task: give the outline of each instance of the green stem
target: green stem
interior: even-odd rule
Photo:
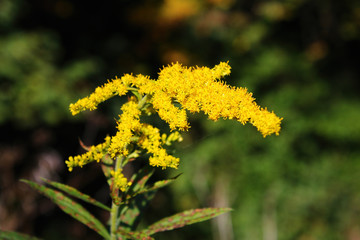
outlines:
[[[114,200],[113,202],[112,200],[112,204],[110,216],[110,224],[111,224],[110,228],[110,232],[111,240],[116,240],[117,221],[117,220],[119,213],[119,205],[115,204]],[[116,159],[115,168],[115,172],[120,169],[123,161],[123,157],[119,157],[117,158]]]

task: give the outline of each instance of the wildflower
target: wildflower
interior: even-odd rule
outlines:
[[[94,93],[89,96],[79,100],[74,104],[70,104],[70,110],[73,116],[82,111],[87,110],[91,111],[96,109],[99,103],[103,102],[112,97],[116,95],[122,96],[126,94],[128,90],[127,85],[132,82],[134,78],[132,75],[126,74],[120,79],[116,77],[114,80],[110,81],[102,86],[96,88]]]
[[[141,124],[139,119],[141,112],[138,108],[137,103],[131,101],[124,104],[121,109],[123,113],[119,117],[120,119],[117,126],[118,131],[115,136],[111,138],[110,146],[108,150],[112,158],[116,157],[117,155],[121,155],[125,156],[128,154],[128,150],[126,149],[127,145],[131,142],[131,138],[134,134],[133,132],[140,128]]]
[[[157,112],[159,116],[159,117],[168,123],[171,130],[173,130],[177,128],[181,130],[186,130],[189,128],[189,124],[187,120],[187,115],[185,109],[180,109],[177,107],[173,105],[171,96],[165,92],[161,91],[162,90],[158,90],[154,92],[154,94],[152,100],[153,107]]]
[[[112,170],[110,173],[110,174],[113,178],[114,184],[115,187],[119,189],[123,192],[130,186],[131,186],[131,182],[128,182],[126,177],[123,175],[122,170],[123,169],[119,169],[116,171]]]
[[[117,133],[111,139],[107,139],[105,145],[92,147],[89,152],[79,156],[69,158],[66,162],[70,172],[74,166],[82,166],[94,160],[100,161],[103,154],[109,153],[112,158],[120,156],[128,156],[130,150],[129,146],[132,144],[146,150],[150,155],[149,164],[153,166],[178,168],[179,159],[168,154],[162,145],[169,145],[174,141],[181,141],[181,136],[175,130],[185,131],[190,127],[187,115],[187,111],[192,113],[203,112],[212,120],[216,121],[220,118],[236,120],[243,124],[250,123],[265,137],[274,133],[278,136],[282,118],[277,117],[274,113],[258,106],[250,92],[245,88],[226,85],[221,79],[225,76],[230,74],[231,68],[227,62],[222,62],[213,68],[201,67],[183,67],[179,62],[163,68],[160,72],[157,81],[153,80],[146,76],[140,75],[135,76],[127,74],[120,78],[116,78],[97,88],[90,96],[79,100],[74,104],[69,105],[73,115],[87,109],[94,110],[102,102],[116,95],[122,96],[131,90],[136,95],[121,107],[122,112],[117,123]],[[158,128],[140,122],[140,114],[151,114],[157,112],[159,117],[167,123],[173,133],[168,136],[161,136]]]
[[[161,148],[159,148],[158,151],[154,152],[153,157],[152,155],[149,159],[149,162],[150,166],[161,167],[163,168],[161,169],[165,169],[166,167],[177,168],[179,164],[179,158],[177,158],[171,155],[167,154],[165,149]]]
[[[212,69],[205,67],[186,68],[177,63],[164,68],[160,71],[158,80],[156,83],[158,89],[154,96],[160,91],[163,91],[167,98],[165,105],[167,110],[172,108],[168,106],[168,99],[173,99],[180,103],[183,109],[166,114],[160,114],[160,110],[164,111],[163,106],[156,102],[160,117],[174,127],[185,128],[187,125],[186,113],[184,117],[180,111],[186,109],[192,112],[197,112],[202,111],[208,115],[209,119],[216,121],[220,118],[228,119],[234,119],[244,124],[248,122],[252,124],[262,133],[264,137],[273,133],[278,134],[280,130],[280,124],[282,119],[277,117],[274,113],[270,113],[266,109],[262,109],[255,103],[251,93],[247,92],[247,88],[242,88],[230,87],[218,79],[230,73],[230,66],[223,62]],[[178,118],[182,120],[181,124],[173,124],[179,122]]]
[[[89,163],[94,161],[99,162],[107,152],[108,147],[109,149],[110,142],[110,138],[111,137],[107,136],[104,142],[95,146],[92,146],[89,150],[89,151],[81,155],[78,155],[74,157],[70,156],[68,160],[66,161],[65,162],[70,172],[73,170],[73,167],[81,167]]]
[[[150,125],[144,124],[140,130],[142,134],[137,144],[144,149],[146,149],[148,153],[150,153],[153,155],[149,159],[149,164],[152,166],[162,167],[163,169],[167,167],[177,168],[179,163],[179,159],[173,156],[167,154],[166,150],[162,146],[163,141],[158,128],[156,128]]]

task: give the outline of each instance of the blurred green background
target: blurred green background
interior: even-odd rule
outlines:
[[[246,87],[253,93],[258,103],[284,118],[280,135],[264,138],[250,125],[243,126],[237,122],[220,120],[214,123],[199,115],[190,116],[192,129],[184,134],[184,141],[177,147],[175,155],[181,157],[181,165],[178,171],[158,171],[158,177],[171,176],[183,172],[175,184],[158,193],[148,210],[142,226],[182,210],[200,207],[232,207],[235,211],[211,221],[190,226],[180,230],[155,235],[156,239],[245,239],[282,240],[343,239],[360,240],[360,60],[360,2],[353,0],[295,0],[273,1],[197,0],[132,1],[124,0],[94,1],[44,0],[0,0],[0,229],[18,231],[47,239],[100,239],[96,234],[64,214],[49,201],[18,181],[21,177],[36,180],[43,177],[72,185],[104,202],[109,202],[106,185],[99,168],[94,164],[68,173],[64,164],[66,157],[80,153],[79,138],[86,144],[97,144],[107,133],[114,134],[114,123],[121,101],[114,99],[103,105],[97,111],[72,117],[67,109],[69,104],[87,95],[97,86],[125,73],[145,74],[155,78],[161,66],[177,61],[186,65],[213,66],[221,61],[229,61],[233,73],[224,80],[230,85]],[[108,216],[93,209],[104,222]]]

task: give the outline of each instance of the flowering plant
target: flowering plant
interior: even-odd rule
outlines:
[[[271,134],[279,134],[282,119],[256,104],[252,95],[246,88],[231,87],[222,82],[221,78],[229,74],[231,69],[228,63],[222,62],[211,69],[206,67],[194,67],[188,68],[176,63],[163,68],[160,72],[157,80],[153,80],[146,76],[140,75],[135,76],[128,74],[112,80],[100,87],[96,88],[92,94],[70,105],[70,110],[73,116],[85,110],[95,110],[99,104],[112,97],[128,95],[128,101],[121,106],[121,113],[117,122],[117,132],[113,137],[107,136],[101,144],[89,147],[83,146],[88,151],[81,155],[70,157],[65,162],[70,172],[75,167],[81,167],[92,162],[99,163],[108,182],[112,201],[111,208],[69,186],[43,179],[48,186],[44,186],[28,180],[22,180],[49,198],[68,214],[97,232],[105,239],[153,239],[152,235],[158,232],[169,230],[209,219],[232,209],[226,208],[210,208],[189,210],[158,221],[145,229],[136,230],[142,210],[153,197],[156,191],[172,182],[175,178],[158,181],[152,184],[146,184],[154,171],[154,167],[169,168],[177,168],[179,164],[179,158],[172,156],[167,152],[166,147],[183,139],[178,131],[187,131],[190,127],[187,115],[187,111],[191,113],[204,112],[212,121],[220,118],[236,120],[243,124],[250,122],[265,137]],[[63,193],[95,205],[110,212],[109,230],[82,206]],[[169,135],[161,134],[159,129],[143,121],[143,116],[156,114],[169,125],[171,131]],[[139,161],[148,157],[148,165],[139,170],[129,177],[125,177],[123,173],[124,166],[134,161]],[[0,236],[10,236],[16,234],[21,239],[28,239],[23,235],[9,232],[0,232]]]

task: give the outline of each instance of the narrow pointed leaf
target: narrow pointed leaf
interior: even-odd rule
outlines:
[[[0,239],[3,240],[40,240],[40,238],[38,238],[24,234],[19,233],[10,231],[4,231],[0,230]]]
[[[87,146],[83,143],[81,139],[79,137],[79,142],[81,147],[85,150],[88,151],[90,151],[91,147],[92,146]]]
[[[132,184],[130,188],[129,189],[128,194],[131,195],[142,190],[145,186],[146,183],[153,174],[155,170],[151,167],[143,167],[145,168],[141,168],[136,174],[134,174],[131,180]]]
[[[125,237],[126,239],[137,240],[153,240],[155,239],[146,234],[141,232],[135,231],[136,232],[129,231],[123,228],[119,228],[117,232],[120,236],[118,239],[121,240],[126,240],[121,237]]]
[[[147,182],[153,174],[155,170],[153,169],[155,168],[149,167],[148,166],[141,169],[135,174],[133,175],[131,179],[132,185],[131,185],[126,193],[126,195],[123,200],[124,203],[127,203],[137,196],[139,194],[140,194],[153,191],[154,190],[150,190],[146,191],[146,187],[145,186]],[[148,195],[151,196],[152,194]]]
[[[137,194],[141,194],[149,191],[153,191],[166,186],[170,184],[180,176],[182,174],[178,174],[178,175],[170,179],[162,180],[158,181],[151,185],[138,192]]]
[[[72,187],[61,183],[55,182],[42,178],[43,181],[52,186],[58,189],[63,191],[68,194],[74,197],[89,203],[99,207],[105,210],[110,211],[111,209],[105,205],[98,201],[83,193]]]
[[[154,234],[154,233],[166,231],[178,228],[195,223],[204,221],[215,217],[221,214],[231,211],[231,208],[205,208],[199,209],[188,210],[163,219],[151,225],[146,229],[140,232],[150,235]]]
[[[90,228],[94,230],[106,239],[110,239],[110,236],[106,229],[98,219],[97,219],[84,208],[80,205],[60,192],[47,187],[43,186],[31,181],[22,179],[21,181],[25,182],[38,191],[42,194],[49,198],[63,210],[63,211]]]
[[[156,191],[152,191],[142,194],[136,196],[136,197],[132,199],[129,205],[125,208],[120,217],[120,223],[119,225],[129,230],[133,230],[134,231],[138,225],[141,219],[143,211],[148,205],[155,195]]]
[[[142,216],[142,211],[149,203],[155,195],[156,191],[148,191],[141,194],[136,194],[140,191],[144,190],[147,182],[154,172],[154,168],[146,166],[148,167],[141,168],[136,174],[134,174],[131,180],[132,184],[126,194],[125,204],[128,204],[121,213],[119,225],[129,230],[135,230]]]

